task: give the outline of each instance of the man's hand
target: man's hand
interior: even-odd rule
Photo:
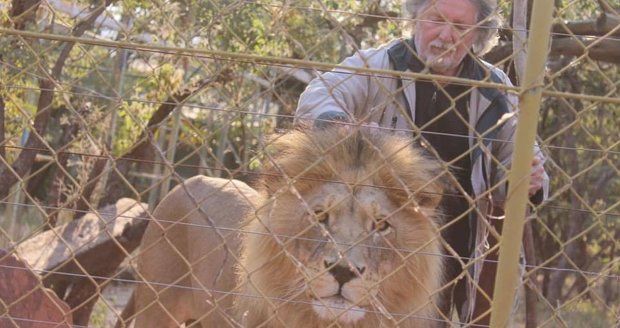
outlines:
[[[530,196],[534,195],[538,190],[542,188],[544,171],[543,164],[539,157],[535,156],[532,162],[532,168],[531,172],[530,183],[528,192]]]

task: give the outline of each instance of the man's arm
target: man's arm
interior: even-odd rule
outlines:
[[[511,165],[514,148],[514,144],[517,122],[517,115],[513,115],[503,124],[497,137],[499,140],[496,144],[496,150],[494,155],[501,165],[496,171],[492,184],[503,184],[506,186],[498,188],[493,194],[493,198],[501,203],[505,202],[507,190],[507,171]],[[534,204],[539,204],[548,197],[549,189],[549,176],[545,171],[543,166],[546,159],[537,143],[534,144],[534,158],[532,164],[530,188],[528,188],[530,199]],[[518,97],[514,94],[509,93],[505,95],[508,102],[509,109],[513,112],[518,111]],[[508,78],[502,73],[501,75],[504,79],[505,84],[512,85]]]
[[[352,71],[341,69],[337,69],[322,74],[310,82],[305,91],[301,94],[295,116],[296,123],[303,121],[315,127],[324,127],[335,121],[348,122],[353,122],[357,111],[366,107],[369,91],[369,76],[365,74],[358,74]],[[369,67],[371,63],[381,59],[372,56],[381,56],[380,50],[370,49],[359,52],[343,61],[340,65],[355,67]]]

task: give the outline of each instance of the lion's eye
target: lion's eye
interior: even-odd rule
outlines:
[[[322,224],[327,225],[329,220],[329,213],[323,210],[315,210],[314,214],[317,219],[318,222]]]
[[[383,218],[380,218],[376,221],[374,221],[372,227],[373,231],[376,231],[380,233],[386,233],[391,226],[385,217],[381,217]]]

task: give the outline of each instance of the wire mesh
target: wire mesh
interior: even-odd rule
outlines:
[[[536,139],[549,181],[548,196],[531,198],[525,218],[519,287],[510,311],[510,327],[608,327],[620,325],[619,208],[620,110],[620,6],[607,0],[556,1],[548,48],[548,57],[541,85],[522,86],[531,1],[498,1],[497,18],[503,18],[497,43],[481,44],[496,31],[495,17],[465,16],[494,1],[299,1],[45,1],[1,1],[0,79],[0,250],[0,326],[5,327],[370,327],[489,327],[501,234],[504,202],[510,199],[507,188],[520,97],[534,88],[543,94]],[[450,75],[424,56],[426,45],[441,60],[463,51],[463,63]],[[479,119],[489,106],[506,108],[482,130]],[[433,29],[439,31],[426,43],[422,32]]]

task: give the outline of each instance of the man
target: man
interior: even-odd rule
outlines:
[[[483,265],[480,260],[469,266],[468,275],[463,275],[463,267],[471,257],[482,255],[488,249],[489,225],[500,229],[507,189],[507,170],[510,165],[516,124],[517,96],[499,89],[476,87],[475,81],[484,81],[512,85],[508,77],[499,69],[478,58],[494,45],[500,20],[496,13],[496,0],[408,0],[405,5],[414,21],[412,39],[397,40],[375,49],[363,50],[344,60],[343,66],[425,73],[474,80],[471,84],[446,83],[429,80],[415,80],[388,75],[355,74],[349,70],[339,69],[323,74],[311,82],[300,98],[296,114],[297,121],[309,122],[318,128],[339,122],[391,128],[404,133],[413,133],[430,152],[448,164],[452,172],[450,183],[457,188],[449,195],[443,195],[442,206],[448,227],[442,230],[442,235],[449,245],[446,254],[453,254],[446,262],[448,288],[442,294],[441,310],[447,319],[451,319],[451,306],[458,311],[462,321],[488,322],[488,316],[480,316],[491,305],[476,290],[474,284],[480,284],[487,294],[492,295],[494,275],[493,265]],[[533,200],[539,202],[547,192],[548,178],[542,166],[544,158],[536,146],[529,192]]]

